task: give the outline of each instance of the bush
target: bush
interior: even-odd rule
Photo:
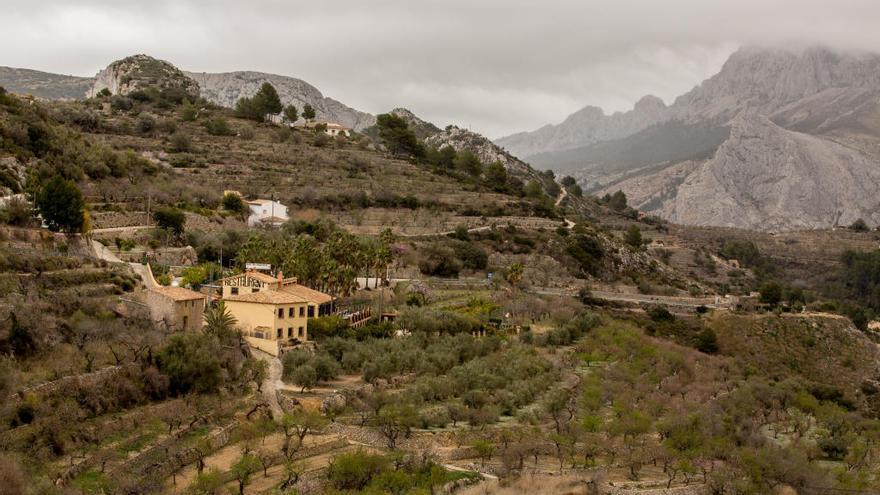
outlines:
[[[717,336],[711,328],[705,328],[698,334],[696,347],[698,350],[707,354],[714,354],[718,352]]]
[[[172,152],[186,152],[191,150],[191,140],[188,134],[178,131],[171,135],[170,140],[170,147]]]
[[[457,258],[454,250],[449,247],[439,243],[435,243],[425,247],[422,252],[422,258],[419,262],[419,269],[423,274],[441,277],[457,277],[464,265],[461,260]]]
[[[11,197],[0,209],[0,222],[10,225],[24,227],[31,225],[34,221],[33,215],[33,211],[30,204],[24,198],[18,197]]]
[[[172,207],[163,207],[158,209],[154,212],[153,217],[159,228],[170,231],[176,235],[181,235],[184,231],[185,223],[186,219],[183,211]]]
[[[157,360],[159,369],[170,378],[170,391],[175,394],[198,393],[216,391],[222,383],[222,370],[219,356],[221,351],[218,341],[210,336],[198,333],[185,333],[173,335],[170,339],[169,343],[158,352]]]
[[[203,125],[208,133],[215,136],[229,136],[235,134],[230,127],[226,119],[219,117],[215,117],[205,121]]]
[[[388,461],[384,456],[372,454],[359,450],[355,452],[342,454],[334,458],[329,465],[327,476],[334,488],[341,490],[362,490],[377,476],[390,467]]]
[[[234,213],[241,214],[245,213],[248,209],[247,205],[244,201],[239,195],[229,193],[223,196],[222,205],[225,210],[229,211]]]

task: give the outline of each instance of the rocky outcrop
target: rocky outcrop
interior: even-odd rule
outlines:
[[[441,133],[443,131],[433,124],[420,118],[411,111],[405,108],[396,108],[389,113],[401,118],[406,122],[408,126],[415,134],[418,139],[424,140]]]
[[[457,151],[468,150],[474,153],[483,164],[491,164],[499,161],[509,173],[520,178],[533,178],[538,176],[535,170],[530,166],[504,150],[486,137],[468,130],[450,126],[445,130],[430,137],[425,140],[426,145],[438,148],[449,146]]]
[[[632,204],[677,223],[695,225],[736,227],[757,230],[774,231],[823,228],[849,225],[861,217],[871,226],[880,225],[880,200],[875,192],[880,188],[880,170],[876,165],[878,157],[830,139],[783,129],[765,117],[752,113],[743,113],[733,120],[729,139],[723,143],[713,157],[700,163],[687,163],[671,166],[657,173],[624,181],[608,188],[605,192],[620,189],[626,191]]]
[[[93,97],[106,88],[113,94],[126,95],[136,91],[155,90],[162,92],[172,92],[181,93],[193,99],[199,96],[199,85],[175,66],[165,61],[156,59],[145,54],[138,54],[114,62],[98,73],[92,86],[86,95]]]
[[[305,104],[310,104],[316,111],[317,119],[336,122],[356,130],[361,130],[374,124],[375,116],[356,110],[336,100],[326,97],[315,86],[296,78],[259,72],[197,73],[181,71],[169,63],[144,55],[135,55],[112,63],[94,77],[77,77],[16,68],[0,67],[0,86],[17,93],[28,94],[51,100],[78,99],[92,97],[105,88],[114,94],[128,94],[135,90],[155,87],[160,90],[178,88],[193,98],[200,95],[210,102],[227,107],[234,107],[239,98],[253,96],[264,82],[269,82],[276,87],[283,104],[293,104],[301,111]]]
[[[367,113],[358,111],[322,94],[318,89],[306,82],[296,78],[267,73],[248,72],[210,73],[186,72],[188,76],[198,82],[203,98],[220,106],[234,107],[239,98],[253,96],[264,82],[269,82],[275,87],[283,104],[293,104],[301,111],[305,104],[309,104],[315,109],[317,119],[336,122],[356,130],[360,130],[375,124],[375,117]]]

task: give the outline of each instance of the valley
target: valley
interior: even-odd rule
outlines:
[[[144,55],[113,62],[81,97],[56,99],[57,91],[0,90],[0,343],[0,487],[13,494],[505,494],[509,493],[648,494],[870,493],[880,489],[880,373],[877,233],[871,209],[821,203],[835,195],[862,203],[874,180],[870,166],[831,185],[810,183],[808,205],[782,203],[774,216],[807,206],[822,211],[768,224],[766,206],[746,211],[719,194],[684,196],[684,186],[705,171],[738,173],[762,159],[775,167],[775,155],[731,142],[766,140],[759,131],[782,136],[804,162],[819,153],[818,177],[855,160],[851,135],[810,134],[821,127],[782,100],[771,102],[801,130],[783,129],[777,120],[735,114],[718,127],[696,129],[662,120],[666,106],[650,97],[637,106],[651,118],[616,117],[602,139],[628,139],[629,132],[679,136],[662,165],[649,160],[663,145],[646,138],[638,156],[617,168],[621,147],[597,141],[619,181],[591,189],[578,173],[541,171],[474,131],[452,125],[441,129],[402,107],[372,117],[320,98],[316,89],[260,73],[192,74]],[[693,122],[719,113],[709,103]],[[688,101],[718,101],[695,90]],[[835,228],[816,230],[815,217]]]

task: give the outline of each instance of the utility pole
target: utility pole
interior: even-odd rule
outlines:
[[[151,197],[151,187],[152,186],[148,185],[147,190],[147,197],[146,218],[146,225],[150,225],[150,221]]]

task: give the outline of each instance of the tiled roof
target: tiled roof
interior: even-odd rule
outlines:
[[[157,293],[177,301],[185,301],[203,299],[206,297],[204,294],[180,287],[167,287],[163,286],[150,289],[150,291]]]
[[[247,294],[235,295],[231,295],[224,298],[224,300],[230,301],[254,303],[267,304],[292,304],[305,303],[309,301],[294,294],[272,290],[263,290]]]
[[[296,283],[284,284],[280,289],[280,291],[294,295],[319,305],[329,302],[333,300],[332,296]]]

